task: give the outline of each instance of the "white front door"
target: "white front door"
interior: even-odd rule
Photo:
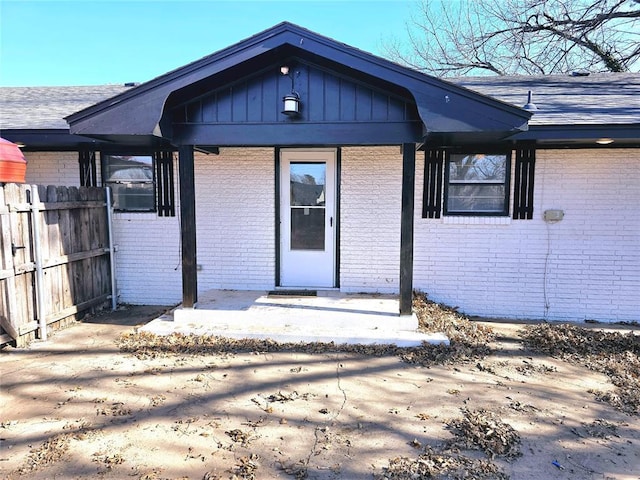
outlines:
[[[336,217],[335,213],[336,197],[336,149],[314,149],[310,150],[282,149],[280,159],[280,284],[284,287],[335,287],[335,243]]]

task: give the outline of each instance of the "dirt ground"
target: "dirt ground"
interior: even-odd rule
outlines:
[[[136,307],[81,322],[25,349],[4,348],[0,353],[0,477],[10,479],[258,479],[283,478],[340,479],[479,478],[640,480],[640,416],[616,409],[601,399],[616,388],[604,374],[524,348],[518,333],[523,324],[490,323],[495,335],[490,354],[477,360],[439,363],[408,363],[397,355],[365,355],[353,352],[307,351],[170,353],[153,356],[120,352],[114,339],[155,317],[161,310],[156,307]],[[469,441],[474,427],[481,438]]]

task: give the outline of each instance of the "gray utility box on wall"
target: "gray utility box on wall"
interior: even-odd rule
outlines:
[[[557,222],[562,220],[564,216],[564,212],[562,210],[556,209],[551,209],[549,210],[545,210],[544,213],[544,220],[548,222]]]

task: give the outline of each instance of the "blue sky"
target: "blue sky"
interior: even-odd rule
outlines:
[[[382,54],[381,44],[387,39],[405,36],[405,26],[416,9],[416,0],[282,1],[222,1],[214,0],[180,1],[147,0],[73,1],[0,0],[0,86],[87,85],[146,81],[239,41],[285,20],[375,54]]]

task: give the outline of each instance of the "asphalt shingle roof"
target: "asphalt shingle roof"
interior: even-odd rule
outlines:
[[[530,90],[533,94],[533,103],[538,107],[529,125],[571,125],[640,124],[640,73],[614,73],[583,76],[560,75],[554,76],[465,77],[445,80],[520,107],[527,103],[527,95]],[[130,89],[124,85],[103,85],[99,86],[31,87],[0,87],[0,129],[65,129],[69,126],[63,118],[82,109]]]
[[[558,75],[550,76],[470,77],[462,77],[451,80],[455,84],[521,107],[527,103],[528,91],[532,91],[532,100],[538,109],[530,121],[529,125],[566,125],[583,124],[587,125],[600,124],[640,124],[640,73],[610,73],[608,74],[591,74],[587,76]]]
[[[5,129],[69,129],[64,117],[70,114],[126,91],[131,88],[123,85],[113,85],[87,86],[35,87],[0,87],[0,128]]]

